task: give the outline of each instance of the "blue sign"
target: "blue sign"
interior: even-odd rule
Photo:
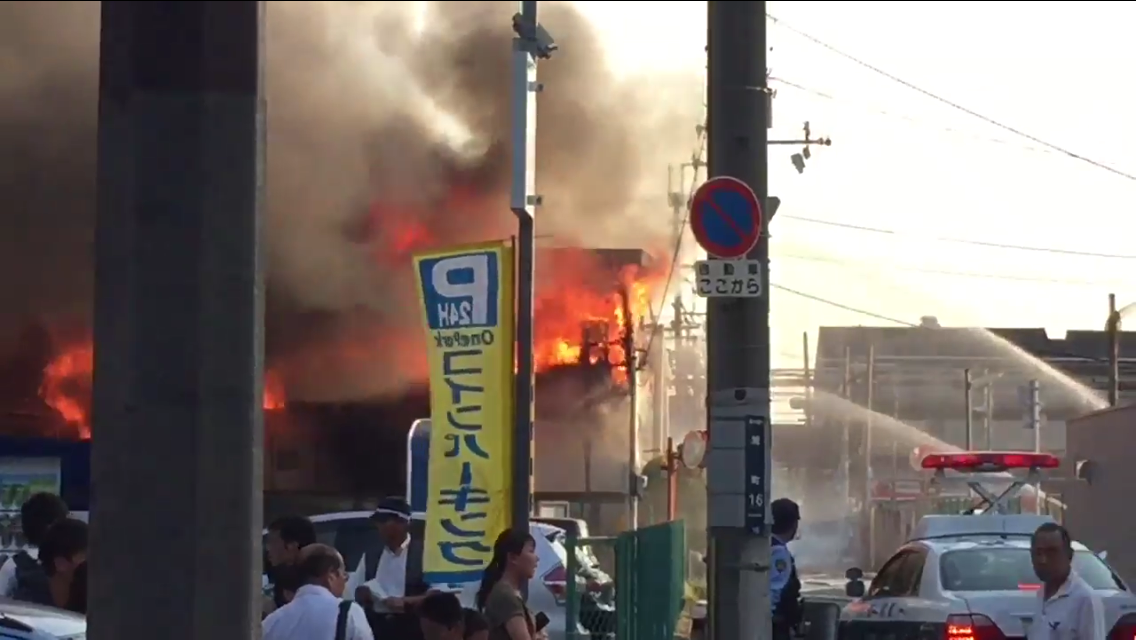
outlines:
[[[490,327],[498,327],[499,265],[499,251],[480,251],[422,259],[419,264],[423,298],[428,324],[431,330]]]
[[[766,476],[766,417],[748,414],[744,419],[745,423],[745,467],[746,477],[745,500],[745,527],[756,535],[765,535],[766,513],[769,498],[769,480]]]
[[[407,483],[409,502],[413,516],[419,519],[424,518],[428,501],[428,475],[431,422],[427,419],[419,419],[413,424],[408,435]]]
[[[692,231],[699,244],[708,254],[724,259],[742,258],[755,246],[762,231],[762,209],[754,192],[747,184],[733,177],[722,176],[709,179],[696,190],[691,200],[689,220]]]

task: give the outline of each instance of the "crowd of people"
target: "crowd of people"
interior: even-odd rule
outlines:
[[[498,537],[472,607],[464,607],[456,594],[433,589],[426,585],[407,585],[410,509],[402,499],[384,499],[371,517],[384,546],[378,558],[364,555],[350,572],[342,555],[335,548],[317,542],[314,525],[304,517],[292,516],[280,518],[268,525],[267,552],[273,592],[266,596],[266,615],[261,626],[264,640],[547,640],[543,627],[547,620],[529,610],[522,595],[524,587],[537,571],[536,542],[527,531],[506,530]]]

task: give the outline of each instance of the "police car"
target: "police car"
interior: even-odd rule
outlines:
[[[1005,490],[997,495],[969,478],[966,482],[987,501],[987,509],[976,515],[925,516],[907,541],[881,567],[866,592],[841,610],[838,640],[878,640],[897,638],[927,640],[1015,640],[1027,637],[1040,585],[1034,573],[1030,553],[1030,536],[1043,522],[1052,521],[1048,516],[1006,514],[1004,502],[1024,486],[1037,481],[1039,470],[1058,467],[1058,459],[1048,454],[967,452],[926,456],[922,468],[934,471],[937,480],[956,474],[970,476],[981,473],[1028,470],[1026,479],[1013,479]],[[1130,640],[1136,636],[1136,596],[1104,560],[1081,544],[1074,542],[1073,569],[1102,597],[1109,640]],[[857,569],[849,570],[850,588],[854,587]]]

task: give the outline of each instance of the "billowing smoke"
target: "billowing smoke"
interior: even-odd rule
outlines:
[[[422,372],[406,366],[407,350],[420,346],[410,277],[409,254],[422,247],[508,236],[514,219],[508,209],[511,21],[516,2],[432,2],[360,2],[270,2],[267,33],[269,354],[288,379],[289,392],[321,399],[363,397],[421,379]],[[0,236],[0,294],[8,311],[0,328],[9,336],[29,317],[86,319],[90,311],[98,36],[98,2],[0,2],[0,202],[4,208]],[[539,231],[558,245],[660,247],[666,243],[670,217],[665,198],[665,163],[689,158],[701,109],[701,92],[694,76],[619,79],[610,69],[593,27],[570,6],[545,3],[541,19],[562,47],[553,60],[542,64],[537,185],[547,204],[540,210]]]

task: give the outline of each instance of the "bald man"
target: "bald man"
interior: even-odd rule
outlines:
[[[302,549],[297,567],[305,583],[296,592],[293,600],[265,618],[262,627],[262,640],[375,640],[363,610],[356,604],[342,601],[348,578],[342,556],[332,547],[322,544],[311,544]]]

